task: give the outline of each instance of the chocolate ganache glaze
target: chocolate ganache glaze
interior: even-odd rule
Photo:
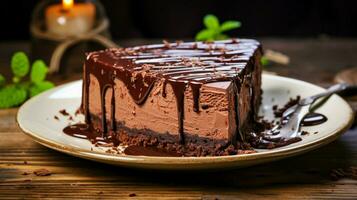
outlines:
[[[81,110],[85,116],[86,124],[77,124],[66,127],[63,131],[67,134],[75,137],[87,139],[97,145],[115,145],[123,144],[128,146],[124,154],[158,156],[191,156],[226,155],[255,152],[252,148],[274,148],[300,141],[301,138],[284,139],[277,141],[267,140],[262,133],[267,129],[271,128],[272,124],[263,121],[258,123],[258,111],[261,101],[261,67],[260,60],[262,53],[261,45],[257,41],[248,39],[234,39],[209,43],[201,42],[185,42],[167,43],[127,48],[110,49],[88,53],[84,67],[82,99]],[[304,126],[320,124],[327,120],[324,116],[317,114],[309,114],[304,121]],[[171,122],[176,123],[177,118],[177,126],[172,126]]]
[[[185,143],[184,124],[184,93],[187,87],[191,87],[193,98],[193,112],[200,112],[200,89],[202,84],[214,82],[227,81],[232,81],[234,88],[234,95],[231,99],[235,102],[231,105],[232,109],[237,109],[237,95],[245,73],[240,73],[246,69],[247,63],[254,62],[254,54],[261,54],[261,46],[257,41],[245,39],[233,39],[235,40],[221,41],[210,43],[195,42],[191,43],[184,43],[178,42],[144,46],[130,48],[112,49],[108,49],[103,51],[88,53],[84,69],[83,98],[82,106],[87,124],[91,124],[91,116],[89,110],[89,96],[90,74],[98,79],[101,97],[101,124],[104,138],[108,132],[108,128],[106,116],[105,99],[105,94],[110,87],[112,92],[111,99],[111,116],[110,131],[117,131],[115,116],[115,102],[114,83],[115,79],[121,80],[127,88],[132,98],[137,105],[144,104],[155,82],[164,79],[162,96],[166,97],[166,85],[169,84],[172,86],[176,99],[178,118],[179,143]],[[235,128],[230,131],[230,139],[233,144],[236,139],[237,130]],[[255,106],[260,95],[251,89],[250,92],[255,102]],[[230,120],[237,124],[238,120],[236,115],[232,115]],[[240,137],[244,140],[244,135]]]

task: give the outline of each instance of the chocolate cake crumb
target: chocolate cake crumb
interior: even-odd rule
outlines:
[[[290,98],[288,102],[281,108],[277,108],[274,110],[273,108],[274,112],[274,116],[278,118],[278,117],[282,117],[283,113],[289,108],[293,106],[298,103],[301,98],[299,95],[297,96],[295,97],[297,98]]]
[[[97,147],[112,147],[115,145],[112,143],[96,143]]]
[[[59,117],[55,115],[54,118],[55,120],[59,120]]]
[[[35,170],[34,173],[36,176],[50,176],[52,174],[49,170],[45,169],[37,169],[39,170]]]
[[[186,137],[187,141],[185,145],[173,142],[171,137],[176,137],[171,135],[158,135],[148,132],[135,134],[135,136],[128,134],[125,130],[120,130],[116,136],[116,140],[120,141],[120,144],[147,148],[149,151],[153,151],[149,149],[158,149],[154,151],[161,152],[166,156],[169,154],[173,156],[212,156],[233,155],[245,153],[251,153],[255,151],[248,143],[238,142],[236,146],[228,144],[226,141],[218,142],[208,138],[204,139],[197,136],[192,136]],[[124,151],[124,153],[130,155],[134,152]],[[243,150],[238,153],[238,149]]]
[[[118,152],[112,149],[108,149],[107,148],[106,153],[113,154],[117,153]]]
[[[134,193],[130,193],[129,196],[129,197],[133,197],[138,196]]]
[[[70,114],[64,109],[63,109],[58,112],[64,116],[68,116]]]
[[[267,130],[272,129],[274,125],[274,121],[270,122],[266,120],[264,120],[264,119],[256,123],[258,127],[260,125],[264,127],[262,127],[258,130],[255,131],[260,132]]]
[[[81,108],[78,108],[75,113],[75,117],[76,116],[82,113]]]
[[[317,134],[318,132],[319,131],[315,131],[314,134]]]
[[[301,131],[301,135],[308,135],[310,133],[306,131]]]

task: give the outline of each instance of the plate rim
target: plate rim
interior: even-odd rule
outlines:
[[[96,161],[119,165],[143,168],[168,168],[168,167],[177,169],[187,165],[201,169],[204,168],[209,168],[209,166],[201,166],[207,164],[233,164],[240,161],[250,161],[258,159],[264,160],[265,159],[273,159],[275,160],[287,157],[298,155],[325,145],[333,141],[350,128],[353,122],[354,114],[349,104],[345,100],[340,97],[348,107],[348,119],[345,124],[342,124],[329,134],[319,139],[311,141],[300,146],[288,146],[283,149],[275,149],[272,151],[267,151],[248,154],[221,156],[193,157],[169,157],[147,156],[138,156],[128,155],[112,154],[101,152],[97,152],[80,148],[67,146],[63,145],[52,140],[41,137],[36,133],[29,130],[21,124],[21,115],[24,108],[41,97],[51,92],[75,83],[83,80],[77,80],[64,84],[60,85],[52,89],[40,94],[35,97],[28,100],[20,107],[17,113],[16,120],[17,125],[22,131],[36,142],[47,147],[70,155]],[[297,79],[274,75],[266,74],[262,75],[271,78],[287,79],[290,81],[295,81],[310,85],[321,89],[325,89],[314,84]],[[139,163],[146,166],[133,166],[139,164]],[[152,165],[160,165],[161,167],[155,167]],[[177,167],[169,167],[174,165]]]

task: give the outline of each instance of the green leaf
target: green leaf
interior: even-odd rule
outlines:
[[[45,91],[54,87],[54,84],[51,82],[47,81],[43,81],[32,85],[29,90],[30,93],[30,97],[32,97],[36,95]]]
[[[27,98],[27,91],[23,87],[19,87],[16,85],[9,85],[1,89],[0,90],[0,108],[9,108],[17,106],[23,103]]]
[[[261,57],[261,62],[262,66],[265,66],[269,64],[269,60],[264,56]]]
[[[204,17],[204,21],[203,21],[205,25],[208,29],[212,29],[215,30],[219,29],[219,22],[218,18],[215,15],[209,14]]]
[[[220,27],[220,29],[222,32],[234,29],[241,27],[241,23],[238,21],[225,21]]]
[[[0,86],[1,88],[4,84],[5,86],[6,80],[4,76],[0,74]]]
[[[12,79],[13,83],[17,83],[16,84],[20,82],[21,80],[22,79],[16,76],[15,75]]]
[[[28,57],[26,55],[24,52],[18,52],[14,54],[11,60],[11,68],[13,73],[16,77],[21,78],[27,75],[29,71],[30,66]]]
[[[215,38],[215,40],[224,40],[230,37],[227,36],[229,35],[222,34],[218,34]]]
[[[215,32],[213,30],[209,29],[203,29],[205,30],[200,30],[202,31],[198,32],[195,38],[198,41],[205,41],[214,40],[215,38],[214,39],[215,35]]]
[[[45,63],[41,60],[37,60],[33,63],[31,71],[30,78],[33,83],[37,83],[41,82],[45,80],[48,69]]]

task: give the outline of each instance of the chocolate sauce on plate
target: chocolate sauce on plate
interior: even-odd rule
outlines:
[[[327,121],[327,117],[325,115],[318,113],[308,113],[304,118],[301,124],[303,126],[313,126],[321,124]],[[283,124],[287,122],[288,116],[287,118],[282,120],[282,122]]]

